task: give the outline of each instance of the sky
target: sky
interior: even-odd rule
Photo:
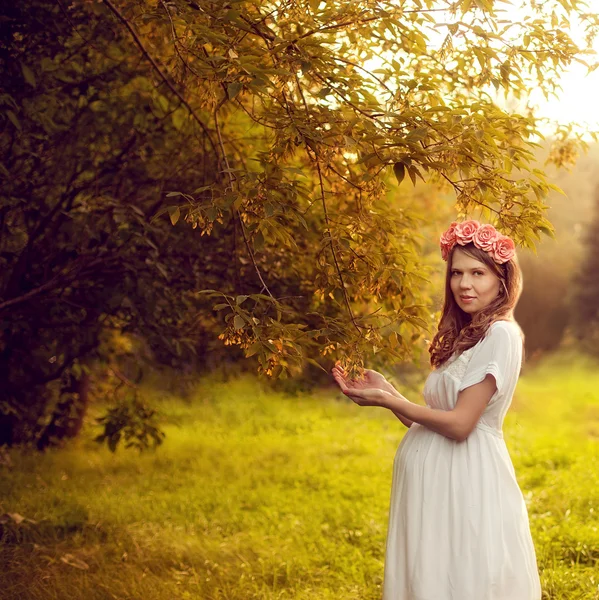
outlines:
[[[529,100],[530,104],[536,107],[535,116],[564,124],[575,122],[581,125],[583,130],[587,128],[599,132],[599,68],[587,75],[588,68],[574,61],[564,72],[560,80],[562,90],[557,97],[550,96],[547,100],[538,89],[532,88]],[[496,5],[505,18],[517,21],[524,18],[526,14],[530,14],[529,9],[532,0],[499,0]],[[487,90],[499,106],[503,106],[510,110],[525,110],[524,101],[520,109],[515,106],[513,98],[508,100],[507,108],[503,90],[496,93],[490,84]],[[576,23],[574,16],[570,17],[571,28],[569,34],[580,47],[586,47],[583,27]],[[440,47],[447,33],[445,28],[432,28],[427,31],[430,47]],[[599,35],[592,46],[597,54],[584,56],[589,64],[599,62]],[[599,0],[586,0],[591,13],[599,13]],[[451,22],[456,19],[445,13],[438,13],[437,22]],[[550,125],[539,124],[539,128],[546,136],[556,130]],[[380,66],[380,62],[375,57],[367,66],[374,69]],[[556,0],[551,0],[547,5],[554,4]],[[454,45],[460,43],[456,38]],[[590,141],[590,136],[584,136]]]
[[[557,98],[550,97],[547,101],[542,94],[534,91],[531,95],[531,102],[538,106],[538,116],[546,117],[564,124],[573,121],[590,125],[592,129],[599,130],[599,68],[587,75],[587,68],[577,63],[573,63],[562,76],[560,80],[562,91]],[[584,47],[584,38],[582,29],[575,28],[571,33],[574,41]],[[598,54],[586,56],[589,63],[599,62],[599,37],[594,40],[593,48]],[[587,0],[589,6],[593,12],[599,13],[599,0]]]
[[[573,64],[561,79],[562,92],[557,100],[551,97],[548,101],[540,94],[532,94],[531,99],[539,108],[539,115],[561,122],[566,123],[574,120],[581,123],[585,122],[592,126],[595,130],[599,129],[599,69],[586,76],[587,68],[578,64]],[[594,59],[599,59],[599,39],[593,45],[598,54]]]

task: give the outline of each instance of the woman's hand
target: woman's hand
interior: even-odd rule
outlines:
[[[369,387],[374,387],[382,389],[386,389],[391,385],[385,377],[384,375],[374,370],[369,369],[365,369],[364,374],[365,381],[369,383]]]
[[[357,404],[361,406],[384,406],[384,401],[386,392],[376,387],[372,387],[372,385],[366,378],[359,380],[348,378],[342,368],[337,364],[332,370],[332,374],[341,391]]]
[[[391,392],[395,389],[392,384],[388,381],[384,375],[372,369],[364,369],[364,376],[362,380],[360,380],[364,387],[369,388],[376,388]],[[347,375],[338,361],[334,367],[344,375]]]

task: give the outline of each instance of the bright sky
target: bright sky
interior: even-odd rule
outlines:
[[[534,116],[543,117],[565,124],[576,121],[584,129],[599,131],[599,68],[587,75],[588,68],[574,61],[563,74],[559,83],[562,89],[557,98],[550,96],[548,101],[538,89],[532,88],[530,96],[530,104],[539,108]],[[531,0],[498,0],[497,7],[503,14],[503,18],[518,20],[523,18],[528,12]],[[576,23],[573,15],[570,20],[571,28],[569,32],[574,42],[582,48],[586,47],[583,27]],[[427,31],[430,45],[440,47],[447,33],[445,27],[437,29],[438,37],[433,29]],[[590,65],[599,61],[599,36],[594,42],[593,48],[597,54],[590,54],[583,57]],[[495,96],[495,100],[500,107],[506,104],[503,89],[496,93],[493,87],[489,84],[488,93]],[[586,0],[591,13],[599,13],[599,0]],[[445,13],[438,15],[438,22],[451,22],[456,19]],[[374,58],[367,66],[374,69],[381,64]],[[541,126],[541,130],[546,134],[550,134],[555,129],[551,127],[545,128]],[[513,101],[508,99],[509,110],[514,110]],[[460,43],[456,38],[454,44]],[[525,110],[523,105],[519,110]]]
[[[534,90],[531,94],[531,102],[539,107],[538,116],[546,117],[561,123],[566,123],[574,121],[583,125],[588,124],[591,129],[599,130],[599,68],[587,75],[588,69],[578,63],[573,63],[562,76],[560,82],[562,89],[558,98],[550,97],[548,101],[541,93]],[[570,34],[575,42],[580,46],[584,48],[584,30],[580,27],[574,27]],[[585,57],[588,63],[591,64],[599,61],[599,37],[594,40],[593,48],[597,54],[593,55],[589,54]],[[599,13],[599,0],[587,0],[591,12]]]
[[[560,84],[563,89],[558,100],[551,97],[547,101],[542,94],[531,94],[531,99],[539,108],[538,116],[544,116],[563,123],[574,121],[584,124],[585,122],[595,130],[599,129],[599,68],[587,75],[587,68],[577,63],[570,66],[569,71],[562,76]],[[589,56],[591,61],[599,59],[599,41],[596,40],[594,46],[598,56]]]

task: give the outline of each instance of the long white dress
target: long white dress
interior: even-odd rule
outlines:
[[[455,405],[460,391],[483,380],[488,372],[495,376],[497,388],[476,427],[465,441],[458,442],[416,423],[412,424],[399,445],[394,461],[384,573],[383,600],[541,600],[541,588],[527,510],[502,433],[502,424],[512,400],[522,362],[522,339],[517,322],[501,320],[493,323],[485,335],[474,347],[452,357],[428,376],[423,393],[427,405],[436,409],[451,410]]]

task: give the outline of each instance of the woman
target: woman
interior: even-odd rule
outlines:
[[[399,445],[394,462],[382,600],[541,600],[541,588],[526,506],[503,438],[502,424],[512,399],[522,363],[523,335],[512,314],[521,292],[521,277],[513,241],[490,225],[471,220],[452,224],[441,237],[442,258],[448,262],[445,297],[439,328],[430,345],[432,371],[428,376],[423,391],[426,407],[411,403],[376,371],[367,370],[363,381],[349,380],[338,364],[332,373],[341,390],[359,405],[383,406],[393,411],[409,429]]]

